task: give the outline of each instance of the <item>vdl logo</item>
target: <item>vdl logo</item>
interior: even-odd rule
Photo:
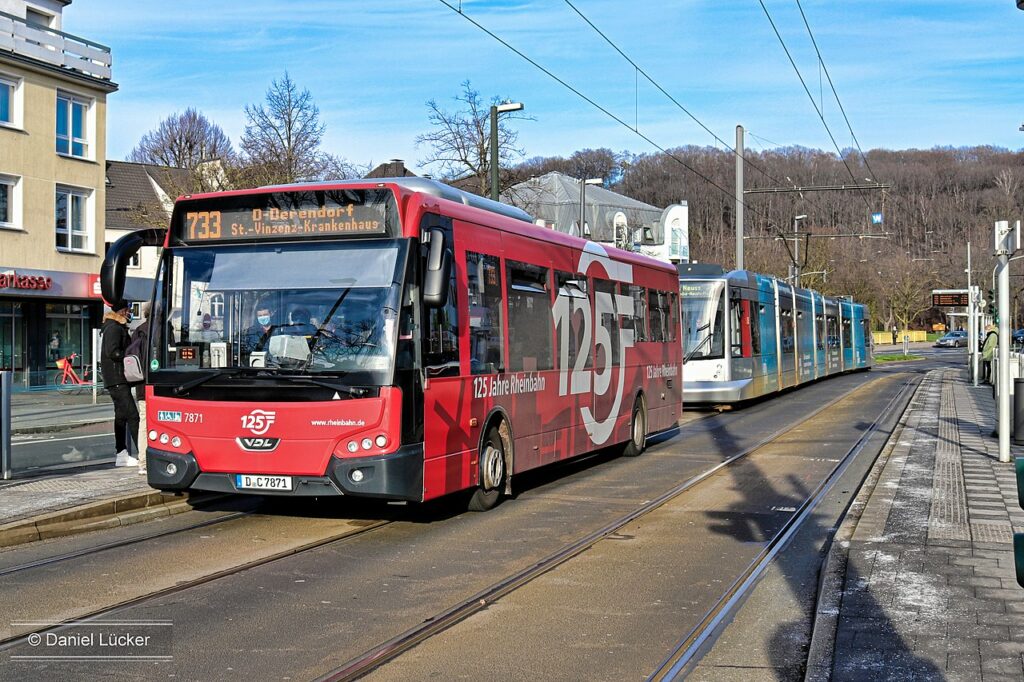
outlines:
[[[610,329],[603,324],[595,324],[595,318],[603,321],[605,316],[621,316],[632,317],[634,313],[633,299],[629,296],[599,291],[594,294],[594,311],[592,315],[588,299],[582,295],[578,297],[558,296],[553,308],[553,313],[559,332],[560,371],[559,384],[559,395],[589,393],[593,382],[593,395],[605,395],[610,388],[612,375],[612,351],[614,347]],[[625,356],[626,348],[634,347],[634,330],[618,324],[618,378],[616,394],[608,416],[604,421],[598,421],[588,405],[580,408],[588,434],[595,445],[601,445],[609,439],[622,406],[626,367]],[[629,264],[613,261],[601,245],[589,241],[580,257],[577,272],[586,275],[592,264],[599,263],[611,279],[626,283],[633,283],[633,269]],[[571,374],[568,370],[571,320],[579,312],[583,319],[580,342],[581,350],[577,355]],[[592,338],[593,346],[603,348],[603,367],[587,368]]]
[[[241,425],[243,429],[247,429],[257,436],[264,435],[276,421],[276,412],[272,411],[266,411],[259,409],[254,409],[248,414],[241,416]]]

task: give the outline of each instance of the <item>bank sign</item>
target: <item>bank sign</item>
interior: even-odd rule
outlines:
[[[93,299],[100,298],[98,288],[93,285],[99,281],[98,275],[89,273],[77,273],[54,271],[44,271],[31,269],[0,266],[0,294],[23,296],[61,297],[79,299]]]

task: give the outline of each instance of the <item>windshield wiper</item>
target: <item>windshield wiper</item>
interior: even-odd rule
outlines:
[[[354,398],[359,398],[364,397],[369,393],[368,389],[360,387],[355,387],[342,384],[338,384],[308,375],[304,375],[281,374],[276,373],[267,375],[273,378],[277,378],[282,379],[296,383],[309,383],[324,387],[347,395]]]
[[[703,346],[703,345],[711,340],[713,335],[713,331],[711,331],[684,357],[684,363],[689,361]],[[694,331],[698,333],[699,332],[710,328],[711,324],[710,322],[701,326]]]
[[[244,368],[224,368],[219,370],[185,382],[174,388],[173,391],[175,395],[182,395],[195,388],[213,379],[221,377],[238,375]]]

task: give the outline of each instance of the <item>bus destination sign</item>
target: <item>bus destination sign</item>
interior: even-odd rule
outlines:
[[[932,292],[932,305],[935,307],[967,307],[969,304],[969,296],[968,292]]]
[[[181,202],[176,210],[177,236],[188,243],[241,240],[254,241],[300,238],[384,235],[389,233],[388,224],[395,216],[393,195],[389,191],[369,190],[347,190],[336,192],[302,192],[285,194],[251,195],[205,199],[193,202]]]

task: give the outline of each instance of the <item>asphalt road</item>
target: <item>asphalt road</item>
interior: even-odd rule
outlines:
[[[14,660],[10,656],[38,655],[40,650],[25,643],[0,652],[0,664],[17,677],[45,675],[50,679],[135,679],[154,676],[182,679],[312,679],[538,560],[836,399],[850,396],[770,447],[713,478],[375,673],[378,678],[466,677],[623,679],[645,677],[780,525],[801,495],[812,489],[880,411],[901,382],[895,375],[921,373],[937,362],[962,361],[963,351],[926,351],[930,361],[883,366],[871,372],[837,377],[734,412],[691,420],[676,435],[656,441],[642,457],[631,459],[598,455],[516,479],[516,497],[484,515],[460,513],[454,504],[400,507],[361,503],[277,504],[203,530],[188,531],[111,550],[83,559],[0,577],[0,608],[13,622],[75,618],[191,580],[382,519],[394,522],[352,537],[117,610],[117,621],[165,622],[173,632],[172,661],[94,661]],[[0,566],[12,566],[47,552],[36,547],[0,553]],[[74,540],[80,546],[124,536],[123,529]],[[10,624],[6,634],[31,632],[34,626]],[[795,548],[790,559],[814,557],[814,550]],[[66,550],[53,542],[50,553]]]

